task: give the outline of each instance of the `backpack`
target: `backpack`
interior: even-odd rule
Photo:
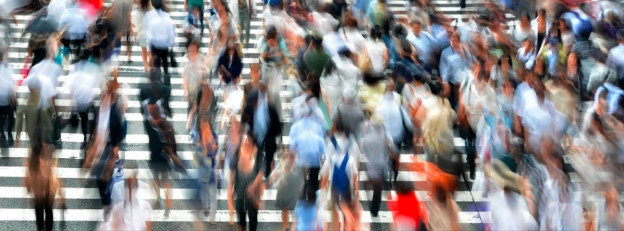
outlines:
[[[347,146],[347,151],[343,160],[340,164],[334,163],[333,170],[332,178],[331,183],[332,181],[332,187],[338,194],[340,196],[346,200],[349,201],[351,198],[350,182],[348,174],[346,171],[346,168],[349,160],[349,156],[348,149],[350,145]],[[333,138],[332,136],[331,141],[337,151],[338,148],[338,144],[334,136]]]
[[[589,19],[583,18],[579,13],[574,11],[570,11],[571,14],[575,15],[576,19],[577,19],[580,21],[581,25],[575,33],[576,37],[583,37],[588,38],[593,30],[593,27]]]

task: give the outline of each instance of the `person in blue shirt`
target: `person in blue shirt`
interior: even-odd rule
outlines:
[[[304,169],[304,177],[307,173],[306,182],[306,190],[311,190],[315,191],[319,189],[319,180],[318,176],[320,171],[321,159],[325,152],[324,132],[319,134],[319,129],[310,129],[315,127],[313,122],[308,121],[310,120],[302,120],[297,122],[292,126],[296,126],[306,129],[300,130],[295,130],[294,134],[292,129],[289,135],[291,139],[290,148],[291,152],[296,156],[296,163],[297,167]],[[313,111],[309,106],[306,118],[311,118]],[[306,122],[310,126],[305,126]]]
[[[216,215],[217,203],[217,178],[215,170],[217,161],[218,140],[216,134],[212,131],[208,118],[207,118],[201,122],[202,128],[198,133],[193,135],[196,147],[195,159],[197,164],[197,170],[200,195],[202,209],[204,209],[204,215],[209,217],[211,223],[214,224]]]

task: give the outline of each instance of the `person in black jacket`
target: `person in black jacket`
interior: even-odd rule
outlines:
[[[147,116],[147,111],[145,111],[145,105],[150,104],[159,104],[164,111],[162,112],[169,117],[171,117],[171,110],[169,106],[169,101],[171,94],[171,88],[165,85],[160,82],[161,78],[161,73],[159,69],[154,68],[149,72],[150,83],[141,87],[140,90],[139,100],[141,101],[141,113]],[[158,103],[156,102],[161,101]]]
[[[277,150],[276,138],[281,137],[283,127],[276,109],[274,105],[272,105],[265,94],[261,94],[259,90],[252,90],[247,97],[247,99],[241,119],[243,123],[247,123],[252,131],[252,136],[258,148],[259,155],[264,148],[265,154],[265,175],[268,179],[269,174],[271,173],[274,155]]]
[[[237,48],[237,45],[232,43],[228,47],[221,57],[219,58],[217,68],[218,66],[217,73],[221,75],[221,79],[225,84],[230,85],[230,83],[237,83],[240,76],[242,72],[243,67],[241,55]]]

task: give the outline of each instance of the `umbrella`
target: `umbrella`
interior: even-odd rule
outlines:
[[[49,22],[45,16],[40,16],[32,21],[30,25],[25,29],[25,32],[33,34],[51,34],[57,32],[56,27]]]

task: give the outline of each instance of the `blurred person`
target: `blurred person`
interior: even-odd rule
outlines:
[[[332,211],[331,224],[327,227],[331,230],[337,230],[340,226],[339,211],[345,211],[347,208],[354,209],[359,206],[359,180],[358,167],[360,151],[353,136],[347,136],[344,131],[344,127],[337,123],[331,141],[327,148],[327,158],[324,162],[321,172],[321,188],[329,194],[333,203],[331,210]],[[350,226],[345,218],[344,223],[345,227]],[[340,205],[344,203],[346,205],[344,208]],[[330,190],[326,189],[330,186]]]
[[[427,212],[424,201],[422,199],[415,191],[413,183],[409,181],[398,181],[396,188],[396,195],[389,194],[388,207],[392,213],[396,230],[426,230],[427,226]]]
[[[331,58],[323,49],[323,38],[319,36],[313,36],[312,41],[309,46],[304,56],[304,61],[309,71],[309,75],[313,78],[320,78],[327,63]]]
[[[47,41],[49,37],[47,36],[35,35],[37,36],[31,36],[28,41],[27,54],[24,60],[24,68],[22,71],[22,73],[28,74],[29,68],[27,67],[32,67],[36,65],[47,57]],[[32,55],[32,60],[31,58]]]
[[[160,188],[165,187],[165,194],[166,210],[170,210],[172,204],[171,197],[171,185],[169,175],[172,165],[177,169],[185,169],[184,165],[177,155],[177,144],[175,138],[175,132],[171,124],[162,117],[161,118],[162,113],[156,104],[148,104],[147,108],[150,116],[149,123],[152,126],[153,132],[157,133],[156,136],[148,136],[150,139],[150,143],[156,143],[159,148],[157,149],[152,149],[152,145],[150,145],[151,153],[149,165],[151,171],[154,178],[154,184],[156,192],[157,202],[159,202],[161,197]],[[154,142],[153,138],[159,139]],[[157,153],[157,157],[153,155]]]
[[[536,43],[540,51],[543,43],[544,45],[547,37],[547,34],[550,28],[551,23],[549,19],[547,18],[545,9],[539,9],[536,18],[531,21],[531,29],[537,34],[536,39]]]
[[[197,18],[195,19],[199,21],[199,27],[201,35],[203,35],[204,27],[204,11],[205,13],[204,4],[205,6],[204,0],[190,0],[186,1],[186,0],[184,2],[184,10],[188,12],[190,16],[191,15],[194,14]]]
[[[535,41],[536,39],[537,32],[532,29],[530,17],[528,13],[522,13],[520,16],[519,24],[517,25],[511,34],[513,41],[514,46],[518,47],[522,47],[524,42],[527,40],[531,40]]]
[[[441,95],[442,87],[441,83],[435,81],[430,82],[431,96],[423,102],[423,106],[419,109],[416,117],[419,121],[422,127],[422,133],[424,150],[427,156],[427,161],[437,164],[443,170],[450,173],[457,173],[453,161],[455,155],[453,137],[453,125],[456,120],[456,113],[450,106],[448,100]]]
[[[573,124],[576,120],[576,111],[577,99],[576,90],[572,82],[567,79],[565,75],[565,70],[562,66],[558,66],[556,74],[553,79],[545,82],[545,86],[547,90],[547,97],[554,104],[557,114],[556,121],[557,132],[555,138],[556,142],[560,141],[567,130],[569,124]]]
[[[134,4],[134,0],[115,0],[113,3],[113,17],[111,18],[111,22],[115,30],[114,32],[116,36],[116,42],[117,46],[121,47],[122,41],[125,36],[126,44],[126,52],[129,64],[132,62],[131,58],[132,44],[131,37],[133,32],[132,15],[132,9]]]
[[[324,35],[325,34],[333,32],[333,28],[338,27],[339,21],[331,15],[332,4],[328,3],[321,3],[321,4],[317,11],[313,11],[311,14],[313,24],[320,33]]]
[[[553,76],[555,75],[557,65],[561,65],[566,63],[567,59],[567,54],[564,46],[562,45],[559,37],[554,37],[548,39],[545,44],[545,46],[538,55],[540,57],[544,60],[547,68],[547,73],[543,73]]]
[[[113,206],[111,212],[112,216],[111,221],[113,230],[143,230],[148,231],[152,230],[151,226],[152,212],[152,207],[148,201],[140,198],[141,188],[141,182],[136,179],[136,173],[133,174],[123,182],[124,191],[123,192],[123,201]]]
[[[213,131],[216,132],[217,125],[216,121],[217,113],[217,100],[214,93],[213,89],[209,85],[206,80],[202,80],[199,84],[198,89],[197,99],[191,106],[189,110],[189,115],[187,123],[187,129],[193,134],[197,135],[201,133],[200,131],[206,126],[210,126]]]
[[[199,52],[200,46],[200,42],[196,40],[192,40],[189,45],[188,52],[184,57],[187,61],[183,68],[182,74],[183,82],[182,87],[184,91],[186,100],[189,104],[189,111],[199,98],[197,96],[200,90],[200,86],[201,82],[205,80],[209,70],[204,64],[204,62],[206,57]]]
[[[152,0],[151,2],[154,10],[147,12],[143,18],[142,26],[146,27],[147,34],[147,39],[153,59],[153,66],[159,69],[162,65],[165,74],[163,83],[167,86],[171,86],[169,72],[169,49],[174,45],[176,36],[175,25],[168,13],[163,11],[163,0]]]
[[[0,139],[4,140],[8,138],[8,145],[13,147],[14,141],[13,136],[13,132],[15,124],[15,115],[14,113],[18,106],[17,103],[16,84],[13,78],[13,70],[9,67],[5,61],[6,59],[4,55],[4,52],[0,52],[0,74]],[[7,135],[5,138],[4,132],[7,131]]]
[[[41,87],[42,85],[40,79],[33,79],[26,83],[29,90],[29,94],[25,105],[18,105],[16,116],[16,127],[15,131],[16,135],[15,140],[17,146],[21,145],[20,144],[22,131],[25,130],[29,140],[36,142],[43,142],[47,144],[52,144],[52,139],[51,134],[53,130],[52,115],[54,114],[50,108],[43,108],[39,106],[42,99],[41,94]],[[41,134],[37,132],[41,130]]]
[[[238,22],[240,26],[240,30],[239,33],[241,37],[240,42],[243,42],[243,44],[249,44],[251,23],[253,17],[255,17],[255,10],[254,8],[256,5],[254,0],[238,0]]]
[[[131,200],[126,196],[130,193],[132,193],[132,200],[139,200],[146,201],[151,193],[150,185],[142,180],[137,180],[138,170],[130,170],[126,169],[123,173],[128,175],[125,179],[112,185],[111,194],[111,205],[114,207],[119,204],[130,201]],[[129,191],[132,190],[132,192]]]
[[[149,0],[138,0],[138,7],[136,16],[133,23],[134,27],[133,31],[136,33],[136,40],[141,48],[141,53],[144,70],[146,72],[148,72],[148,66],[152,66],[149,64],[154,62],[151,57],[151,54],[148,49],[148,43],[149,45],[148,36],[149,30],[147,25],[145,25],[143,20],[146,14],[152,10],[152,7]]]
[[[555,138],[555,132],[558,129],[556,124],[557,112],[553,103],[546,98],[546,90],[543,83],[538,80],[534,80],[532,86],[536,96],[537,100],[532,102],[526,102],[524,111],[525,113],[522,118],[522,124],[524,127],[524,138],[526,142],[526,149],[530,151],[534,154],[540,153],[540,148],[543,140],[547,138]]]
[[[440,60],[439,69],[440,76],[443,81],[445,95],[449,100],[452,106],[455,107],[459,101],[459,87],[464,80],[465,76],[464,71],[469,71],[473,68],[472,63],[474,58],[462,44],[458,33],[453,33],[450,37],[451,45],[442,51]]]
[[[359,142],[360,149],[364,156],[367,160],[366,167],[369,182],[373,187],[373,193],[372,202],[370,206],[370,212],[373,217],[377,217],[381,206],[382,192],[384,182],[387,178],[388,166],[388,160],[392,160],[396,159],[396,155],[394,143],[384,124],[383,119],[380,115],[373,115],[371,119],[362,123],[362,136]]]
[[[265,175],[267,178],[272,170],[274,155],[277,150],[277,139],[281,139],[282,125],[278,112],[273,104],[269,103],[266,95],[262,94],[258,91],[252,91],[246,99],[246,104],[241,117],[241,122],[249,125],[256,146],[259,151],[259,156],[264,156],[265,165]],[[264,155],[262,154],[264,150]]]
[[[243,56],[242,52],[239,48],[239,44],[229,44],[225,52],[221,56],[218,61],[217,68],[217,74],[219,72],[221,81],[225,84],[227,88],[231,88],[233,85],[237,85],[242,74],[243,66],[242,60]]]
[[[332,61],[326,62],[323,76],[320,79],[321,90],[328,110],[327,116],[331,119],[332,112],[334,112],[342,98],[343,90],[350,87],[345,78],[338,73],[336,64]]]
[[[624,79],[624,58],[622,58],[624,54],[624,29],[620,29],[617,33],[617,40],[619,44],[611,49],[609,52],[606,64],[608,67],[616,71],[618,78],[621,82],[622,79]]]
[[[537,50],[536,52],[535,42],[531,38],[527,38],[522,44],[522,46],[518,49],[516,57],[518,61],[522,63],[524,68],[528,70],[532,70],[536,60]]]
[[[304,92],[300,95],[295,98],[291,101],[291,108],[293,121],[297,121],[306,116],[308,111],[308,107],[310,107],[314,110],[313,117],[314,122],[318,123],[322,127],[318,134],[323,134],[332,128],[327,126],[326,119],[324,114],[318,103],[314,104],[309,104],[310,100],[309,96],[315,96],[313,92],[314,89],[318,89],[319,84],[318,80],[312,79],[308,79],[304,84],[303,88]],[[314,102],[318,102],[318,99]]]
[[[353,54],[360,54],[364,46],[365,39],[360,32],[358,28],[358,20],[352,16],[348,16],[350,17],[345,17],[344,21],[345,25],[338,31],[342,36],[344,40],[348,43],[349,48]]]
[[[462,229],[459,219],[460,208],[451,196],[456,186],[456,178],[443,172],[439,168],[425,162],[421,170],[426,169],[427,180],[430,188],[428,194],[431,199],[425,202],[427,214],[426,218],[427,224],[427,230],[451,230],[456,231]]]
[[[395,64],[393,72],[399,77],[396,80],[399,85],[411,83],[417,75],[420,80],[430,79],[430,76],[419,60],[418,56],[414,54],[412,44],[407,40],[401,40],[400,43],[401,52],[400,53],[400,58]],[[405,86],[401,86],[397,89],[401,92],[405,92]],[[404,93],[403,95],[407,97]]]
[[[508,80],[516,80],[516,73],[513,69],[513,66],[511,56],[508,54],[503,54],[499,59],[497,65],[493,66],[490,70],[490,81],[492,86],[497,90],[501,88],[504,82]]]
[[[364,83],[366,84],[361,86],[358,91],[358,98],[361,103],[366,111],[370,112],[374,112],[376,108],[384,102],[385,96],[390,94],[387,90],[386,83],[379,78],[371,77],[369,75],[364,77]],[[397,105],[401,105],[402,99],[401,95],[393,91],[392,94],[394,101]],[[394,82],[391,83],[394,84]]]
[[[201,12],[200,14],[200,9],[196,7],[194,7],[186,17],[185,20],[183,28],[184,35],[188,41],[186,45],[187,51],[188,52],[189,45],[190,45],[192,40],[200,40],[201,38],[199,22],[198,23]]]
[[[316,192],[319,188],[319,184],[318,177],[321,165],[322,156],[324,156],[326,152],[324,133],[319,133],[319,126],[316,126],[311,117],[313,116],[314,112],[313,107],[307,107],[306,117],[294,123],[290,131],[289,137],[291,138],[290,147],[290,151],[296,158],[296,166],[304,171],[305,186],[305,190]],[[314,100],[312,95],[309,100]]]
[[[289,215],[292,210],[296,210],[298,203],[305,203],[297,200],[302,197],[302,193],[309,195],[315,195],[316,190],[312,191],[312,190],[303,191],[305,183],[302,171],[296,163],[297,158],[296,154],[286,151],[282,154],[281,160],[278,165],[267,180],[269,185],[277,185],[277,194],[275,208],[281,210],[282,220],[282,230],[288,230],[289,226]],[[316,202],[316,197],[310,199],[303,197],[302,201],[308,201],[308,200]],[[302,221],[304,225],[306,221]],[[318,171],[316,176],[318,177]],[[293,221],[294,226],[295,221]]]
[[[406,39],[413,45],[420,61],[425,64],[430,64],[437,63],[435,52],[436,53],[438,52],[437,41],[430,33],[426,31],[422,31],[422,22],[414,19],[411,23],[411,30]]]
[[[264,171],[263,156],[258,154],[258,149],[249,130],[242,138],[242,144],[239,150],[235,155],[230,164],[229,184],[227,189],[228,201],[228,207],[230,211],[230,216],[234,216],[234,208],[238,217],[238,226],[239,230],[247,230],[247,215],[249,219],[249,231],[256,231],[258,222],[258,210],[263,209],[262,200],[261,200],[264,189],[264,184],[262,180],[262,175]]]
[[[514,80],[508,80],[504,82],[500,91],[498,94],[497,102],[503,114],[509,121],[509,126],[510,130],[515,128],[515,117],[516,113],[513,108],[515,97],[515,90],[518,85],[518,82]],[[522,71],[520,75],[524,74]]]
[[[337,55],[340,50],[340,49],[349,47],[348,42],[343,38],[343,34],[339,33],[339,29],[338,25],[337,25],[331,28],[331,30],[326,32],[322,37],[323,41],[323,50],[331,57],[333,57]]]
[[[95,180],[97,184],[104,210],[104,220],[108,221],[110,209],[111,201],[109,189],[113,185],[110,185],[113,174],[113,170],[119,156],[119,151],[126,134],[127,125],[124,116],[127,105],[126,99],[118,94],[118,90],[120,85],[117,81],[117,76],[115,75],[113,80],[108,81],[104,93],[101,98],[97,124],[94,141],[88,151],[82,168],[92,168],[91,174],[95,176]]]
[[[42,100],[39,103],[39,107],[46,108],[51,108],[56,111],[54,102],[53,100],[56,95],[56,89],[58,82],[58,78],[62,72],[62,67],[53,60],[55,58],[58,51],[58,46],[55,37],[51,37],[46,40],[47,45],[45,55],[46,53],[45,59],[40,61],[37,65],[32,66],[28,73],[28,77],[24,80],[23,84],[28,84],[29,81],[33,79],[38,79],[40,86],[40,96]]]
[[[262,75],[262,81],[268,86],[269,94],[271,98],[271,101],[281,115],[282,107],[280,93],[282,89],[282,82],[285,73],[284,71],[289,63],[289,52],[283,37],[277,33],[276,27],[271,27],[267,29],[264,39],[260,39],[260,57],[262,61],[262,65],[261,69]]]
[[[358,62],[358,66],[363,69],[362,71],[367,74],[377,77],[383,76],[384,70],[388,67],[389,63],[389,53],[388,49],[384,43],[381,39],[382,34],[380,28],[372,28],[371,31],[371,38],[365,42],[364,48],[361,55],[358,59],[367,59],[363,56],[368,56],[369,61],[370,63],[367,71],[365,66],[364,69]]]
[[[377,26],[381,28],[386,24],[389,19],[388,15],[392,14],[391,13],[387,7],[386,0],[373,0],[375,1],[371,1],[366,10],[369,22],[369,28],[373,28]]]
[[[563,44],[566,48],[567,51],[571,50],[573,43],[574,45],[575,40],[573,32],[572,32],[568,23],[565,19],[560,19],[557,21],[558,27],[558,32],[560,37],[561,37]]]
[[[58,163],[52,159],[52,150],[42,143],[37,141],[33,141],[31,152],[25,164],[26,170],[26,174],[23,180],[23,185],[26,189],[28,194],[32,194],[35,210],[37,230],[43,231],[44,230],[49,231],[53,230],[54,225],[53,210],[55,196],[59,196],[61,208],[66,208],[65,201],[62,191],[63,186],[61,181],[57,178],[54,169]]]
[[[335,65],[337,74],[341,76],[345,80],[346,87],[354,89],[358,89],[358,81],[362,80],[363,76],[362,71],[354,64],[358,64],[355,61],[355,54],[348,49],[343,49],[339,51],[337,56],[332,57],[332,61]]]
[[[163,109],[160,111],[166,116],[171,117],[171,110],[169,104],[169,100],[171,96],[171,88],[161,83],[161,73],[159,69],[151,69],[149,75],[150,81],[151,82],[141,87],[139,95],[139,99],[141,102],[141,112],[144,116],[146,121],[149,120],[149,113],[145,107],[148,104],[156,104]],[[145,124],[146,130],[149,130],[147,124]]]
[[[61,18],[60,25],[61,27],[66,28],[64,37],[61,40],[61,42],[71,53],[72,49],[71,47],[72,45],[76,47],[74,55],[75,55],[74,59],[78,58],[82,55],[81,50],[82,46],[86,43],[86,34],[88,30],[88,23],[85,17],[84,12],[80,9],[78,5],[74,3],[70,8],[66,10]]]
[[[475,141],[477,128],[479,120],[483,117],[484,109],[489,108],[494,104],[495,104],[496,94],[494,90],[487,82],[487,78],[482,65],[477,62],[474,66],[472,75],[462,85],[460,91],[460,97],[459,107],[457,111],[457,116],[461,127],[460,129],[464,138],[466,143],[465,148],[466,156],[470,172],[470,178],[474,180],[475,174],[475,160],[476,156],[475,147]]]
[[[244,97],[245,98],[254,90],[258,90],[263,94],[268,94],[268,86],[264,83],[260,81],[261,75],[260,64],[258,63],[253,63],[251,64],[250,65],[250,74],[251,81],[243,85]]]
[[[74,71],[68,76],[68,81],[64,82],[65,86],[71,89],[70,93],[74,102],[74,107],[72,111],[79,115],[81,122],[81,127],[83,134],[83,147],[87,146],[88,137],[87,134],[93,135],[92,130],[95,124],[96,118],[90,123],[89,116],[89,112],[93,112],[95,116],[94,96],[96,89],[100,88],[104,83],[104,76],[97,74],[103,70],[97,65],[88,61],[88,54],[85,53],[81,55],[80,60],[74,67]]]
[[[201,207],[204,211],[204,215],[208,217],[211,224],[214,226],[215,224],[217,205],[217,189],[219,177],[216,170],[217,164],[218,139],[217,135],[213,130],[210,124],[210,117],[206,116],[200,116],[198,119],[199,121],[197,125],[199,134],[194,135],[195,145],[196,147],[195,158],[197,165],[199,186],[200,190]]]

